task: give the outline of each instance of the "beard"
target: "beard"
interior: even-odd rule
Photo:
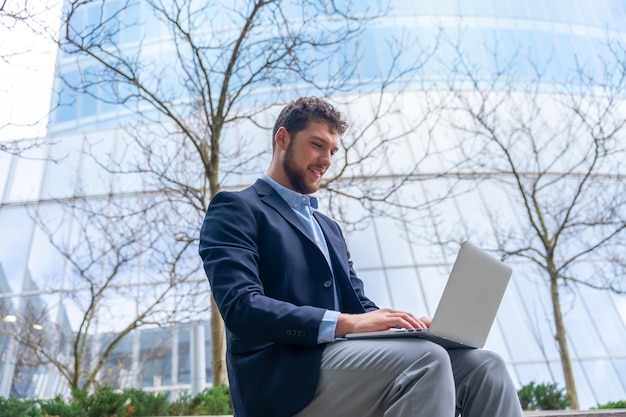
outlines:
[[[291,146],[293,142],[290,142],[287,146],[285,157],[283,161],[283,169],[287,177],[294,188],[295,191],[302,194],[311,194],[315,192],[319,189],[319,182],[314,182],[312,183],[307,181],[307,168],[299,169],[294,162],[294,153]]]

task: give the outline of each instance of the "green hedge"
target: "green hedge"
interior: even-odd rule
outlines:
[[[108,386],[97,388],[94,393],[75,392],[72,400],[66,400],[60,397],[49,400],[22,399],[12,398],[7,399],[0,397],[0,417],[118,417],[174,416],[219,415],[232,414],[232,407],[228,387],[221,385],[202,392],[195,396],[183,395],[175,401],[170,402],[164,394],[150,393],[135,389],[127,389],[120,391]]]
[[[195,396],[184,395],[170,402],[164,394],[150,393],[135,389],[127,389],[120,391],[108,386],[98,388],[92,393],[80,391],[74,393],[73,399],[68,400],[58,397],[48,400],[5,398],[0,397],[0,417],[132,417],[165,416],[222,415],[233,414],[228,386],[220,385],[204,391]],[[520,402],[525,410],[553,410],[569,408],[569,398],[562,389],[558,389],[556,384],[530,382],[518,391]],[[609,409],[626,408],[626,399],[595,406],[593,409]]]
[[[570,400],[564,389],[559,389],[555,383],[539,383],[531,382],[517,391],[523,410],[563,410],[569,408]],[[626,409],[626,400],[610,401],[605,404],[599,404],[591,408],[592,410],[601,409]]]
[[[564,389],[558,389],[556,383],[543,383],[537,384],[534,382],[530,382],[517,391],[518,396],[523,409],[526,410],[563,410],[568,408],[570,404],[570,400],[569,395],[565,394]]]
[[[609,402],[605,404],[598,404],[596,407],[592,407],[592,409],[626,409],[626,400],[618,400],[620,401],[615,401]]]

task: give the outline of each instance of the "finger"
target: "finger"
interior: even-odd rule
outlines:
[[[421,321],[429,328],[432,322],[432,318],[425,316],[423,316],[418,319]]]
[[[411,315],[401,315],[396,317],[398,321],[397,326],[408,329],[421,329],[427,327],[425,323],[419,319],[418,319]]]

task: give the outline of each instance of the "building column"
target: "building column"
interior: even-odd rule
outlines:
[[[191,390],[191,395],[194,396],[201,392],[205,388],[206,382],[206,370],[205,347],[205,330],[202,324],[192,325],[190,337],[190,352]]]

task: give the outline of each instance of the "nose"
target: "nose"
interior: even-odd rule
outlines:
[[[332,155],[333,157],[331,150],[327,150],[323,151],[319,159],[321,164],[322,163],[327,167],[331,165],[332,159]]]

